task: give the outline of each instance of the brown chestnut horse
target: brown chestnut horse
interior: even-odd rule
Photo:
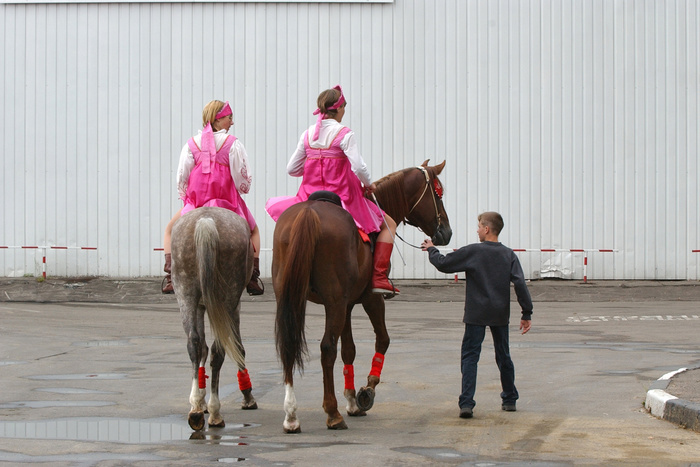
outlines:
[[[390,339],[386,328],[384,296],[371,292],[372,256],[369,244],[363,241],[350,214],[341,207],[328,202],[314,200],[293,205],[279,216],[274,232],[272,276],[277,305],[275,333],[278,353],[283,366],[285,389],[284,409],[286,414],[283,426],[286,433],[301,432],[292,381],[295,367],[302,369],[307,352],[305,333],[305,314],[307,300],[324,305],[326,316],[325,332],[320,345],[324,388],[323,408],[327,414],[328,429],[346,429],[347,425],[338,410],[334,386],[333,369],[336,358],[338,339],[341,338],[341,357],[344,363],[346,410],[350,416],[364,415],[372,407],[375,388],[380,381],[381,368]],[[452,233],[441,199],[442,186],[437,177],[446,165],[428,166],[427,160],[419,167],[408,168],[391,174],[377,181],[376,197],[381,208],[398,223],[405,222],[423,230],[437,246],[449,243]],[[355,392],[353,363],[356,353],[351,326],[351,311],[357,303],[362,303],[375,331],[375,353],[366,386]]]

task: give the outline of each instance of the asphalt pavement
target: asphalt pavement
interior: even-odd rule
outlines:
[[[176,303],[175,295],[166,295],[159,293],[162,277],[113,279],[94,277],[37,279],[29,277],[0,279],[0,302],[28,302],[51,303],[80,302],[103,303]],[[635,302],[658,301],[700,301],[700,281],[610,281],[541,280],[527,282],[534,303],[541,302]],[[676,371],[661,376],[650,388],[647,394],[646,406],[652,414],[700,432],[700,368],[681,368]],[[391,300],[417,302],[459,302],[464,300],[464,280],[443,279],[439,280],[399,280],[395,283],[403,293]],[[271,282],[268,278],[263,280],[267,291],[264,295],[254,297],[244,294],[243,302],[274,302]]]
[[[630,363],[629,370],[635,370],[635,374],[641,368],[643,372],[638,374],[641,392],[638,399],[644,402],[645,408],[654,416],[668,421],[680,427],[684,427],[700,432],[700,426],[698,422],[700,415],[700,368],[695,367],[689,368],[678,368],[678,370],[669,372],[674,366],[669,366],[679,361],[695,363],[695,360],[677,359],[685,353],[692,357],[698,350],[693,348],[692,328],[698,324],[693,321],[699,320],[700,310],[696,310],[696,306],[700,301],[700,283],[691,281],[591,281],[587,283],[576,281],[542,280],[544,281],[532,281],[528,283],[535,307],[533,318],[538,327],[545,317],[541,312],[538,316],[538,310],[552,310],[560,309],[555,321],[553,316],[546,320],[553,323],[561,323],[564,318],[568,324],[564,326],[558,324],[555,326],[548,323],[549,332],[557,332],[560,337],[553,343],[546,341],[541,342],[535,347],[529,347],[528,341],[513,343],[514,348],[522,351],[539,349],[544,359],[550,351],[561,361],[557,363],[558,371],[572,371],[572,373],[559,376],[540,376],[539,382],[534,380],[535,360],[531,363],[521,358],[518,361],[518,368],[523,367],[523,375],[531,374],[533,377],[530,381],[526,375],[523,381],[527,394],[534,394],[533,389],[544,384],[548,384],[547,388],[565,387],[556,385],[556,381],[572,381],[565,393],[558,394],[565,389],[554,390],[553,396],[564,403],[563,408],[557,408],[558,412],[568,410],[565,401],[573,397],[583,400],[586,398],[584,387],[572,382],[573,378],[580,378],[584,382],[586,377],[591,381],[591,375],[607,375],[608,379],[629,381],[629,377],[625,377],[625,361]],[[47,349],[42,349],[40,357],[32,358],[28,356],[24,358],[33,362],[41,368],[42,362],[46,362],[46,366],[41,374],[46,373],[43,377],[56,377],[60,376],[64,378],[72,375],[76,377],[82,374],[76,367],[72,372],[69,366],[66,370],[59,372],[58,368],[50,364],[50,358],[58,358],[65,353],[66,345],[59,345],[60,334],[65,333],[65,342],[72,342],[71,348],[100,346],[105,350],[98,355],[106,362],[113,362],[114,368],[113,372],[89,374],[89,372],[98,370],[87,370],[84,377],[94,379],[96,385],[104,379],[103,385],[98,389],[102,390],[94,397],[106,400],[110,398],[109,394],[130,394],[129,391],[119,391],[120,385],[124,384],[121,380],[115,379],[110,383],[109,378],[116,378],[122,373],[135,375],[128,378],[147,383],[153,380],[155,375],[167,382],[169,386],[183,387],[182,382],[170,381],[170,372],[165,369],[161,369],[163,363],[174,364],[171,362],[183,360],[181,350],[164,349],[162,343],[169,342],[170,334],[179,336],[177,320],[168,319],[168,326],[172,328],[172,333],[162,332],[163,337],[159,337],[160,333],[154,332],[152,328],[162,319],[163,313],[173,309],[177,299],[172,295],[164,295],[160,293],[160,284],[161,278],[116,279],[106,278],[50,278],[44,281],[38,281],[33,278],[5,278],[0,280],[0,301],[8,311],[0,325],[0,334],[6,335],[3,339],[6,348],[11,349],[17,348],[14,338],[18,344],[21,340],[34,334],[34,339]],[[442,280],[396,281],[396,285],[402,290],[402,294],[391,300],[392,307],[391,312],[394,316],[392,320],[392,356],[399,356],[403,355],[416,357],[415,351],[416,347],[413,338],[420,329],[426,326],[425,321],[420,313],[429,313],[432,309],[436,310],[434,315],[430,317],[430,322],[429,326],[433,331],[444,328],[441,332],[451,328],[444,325],[446,318],[451,322],[456,320],[464,298],[464,280],[455,281],[447,278]],[[431,394],[442,394],[444,382],[436,383],[426,379],[422,384],[426,385],[431,384],[432,389],[423,393],[418,390],[420,378],[410,383],[404,382],[401,378],[397,378],[398,382],[389,380],[382,387],[382,396],[387,400],[392,400],[393,404],[383,404],[378,407],[379,412],[373,414],[375,432],[374,436],[380,435],[388,437],[385,443],[390,446],[394,443],[398,446],[403,446],[399,435],[400,429],[390,428],[396,426],[391,423],[401,423],[392,420],[410,420],[417,418],[425,428],[412,427],[403,436],[414,434],[427,437],[423,443],[426,446],[431,446],[431,442],[438,446],[438,441],[434,441],[432,437],[441,440],[451,436],[450,430],[456,429],[450,425],[453,408],[451,400],[448,408],[443,411],[443,405],[437,405],[432,411],[437,411],[440,424],[431,423],[430,419],[421,414],[402,415],[391,411],[397,407],[415,407],[416,399],[411,400],[404,394],[406,390],[411,391],[413,397],[424,398],[428,400],[432,399]],[[631,353],[643,348],[648,348],[647,344],[643,345],[640,343],[646,340],[636,336],[629,341],[625,340],[625,329],[632,329],[628,326],[634,326],[634,332],[653,332],[654,323],[645,321],[628,322],[620,331],[613,330],[607,337],[597,341],[592,337],[588,337],[584,345],[578,344],[572,340],[571,347],[566,346],[567,337],[570,333],[575,332],[582,336],[593,335],[590,327],[585,324],[586,320],[590,320],[592,325],[602,325],[609,324],[622,325],[618,320],[647,319],[652,321],[658,314],[658,323],[680,323],[680,320],[686,320],[688,324],[683,331],[683,343],[674,348],[672,343],[674,339],[680,340],[680,335],[670,335],[666,332],[662,340],[671,344],[664,343],[662,348],[661,343],[656,347],[650,347],[654,352],[665,355],[666,363],[655,361],[643,364],[626,360]],[[4,384],[2,400],[7,407],[3,408],[3,413],[11,415],[3,422],[6,429],[27,408],[32,408],[32,403],[36,406],[34,410],[43,414],[40,418],[54,419],[60,422],[66,419],[56,417],[59,415],[64,418],[65,408],[59,406],[55,408],[41,406],[47,401],[37,400],[22,400],[29,398],[27,390],[11,384],[10,387]],[[253,368],[258,369],[257,382],[260,392],[260,397],[265,401],[266,394],[263,389],[268,391],[267,398],[277,400],[278,396],[272,397],[272,393],[279,392],[280,388],[272,384],[278,380],[278,375],[275,371],[276,366],[274,358],[270,359],[269,343],[265,333],[261,332],[252,336],[250,343],[252,349],[251,354],[258,355],[258,360]],[[524,411],[518,413],[521,418],[517,420],[521,430],[526,430],[528,442],[524,444],[511,444],[512,450],[516,447],[524,452],[537,451],[540,446],[532,444],[541,434],[546,441],[546,434],[553,426],[551,421],[539,422],[537,418],[541,413],[548,412],[547,405],[537,405],[545,402],[538,402],[538,397],[530,401],[522,400]],[[93,312],[93,304],[109,304],[106,308],[95,308],[101,319],[114,321],[113,325],[105,322],[103,332],[110,336],[115,336],[110,339],[94,337],[90,340],[83,341],[74,337],[85,335],[81,329],[63,330],[59,333],[57,328],[51,328],[49,322],[59,326],[61,322],[58,318],[58,314],[67,313],[70,309],[76,318],[75,322],[89,331],[95,329],[100,321],[93,323],[89,320],[85,320],[86,316]],[[244,295],[242,299],[244,303],[243,307],[247,314],[247,321],[250,331],[259,329],[259,322],[264,323],[269,321],[269,310],[275,299],[269,279],[265,279],[266,292],[263,296],[255,297]],[[602,431],[600,423],[604,423],[613,406],[619,406],[619,401],[625,399],[617,396],[606,405],[601,403],[600,413],[602,418],[594,423],[594,427],[587,427],[585,418],[578,422],[572,422],[571,426],[565,425],[570,422],[563,422],[562,427],[566,426],[567,430],[564,435],[559,437],[559,443],[564,442],[568,439],[575,443],[572,433],[582,432],[582,436],[588,436],[594,431]],[[476,423],[483,423],[482,429],[488,430],[489,438],[479,438],[474,440],[475,443],[488,444],[487,440],[496,435],[501,436],[511,436],[508,431],[500,432],[497,428],[502,423],[508,423],[494,412],[487,401],[478,407],[478,416],[473,427],[477,427]],[[588,368],[588,377],[585,369],[576,367],[586,364],[590,365],[595,361],[575,353],[588,351],[599,352],[612,351],[619,355],[617,362],[609,368],[599,372]],[[30,461],[35,461],[42,458],[39,454],[33,455],[31,445],[27,443],[27,447],[17,448],[24,445],[21,441],[17,441],[13,449],[7,449],[5,454],[0,453],[0,460],[4,458],[8,462],[14,460],[19,462]],[[296,444],[286,443],[290,446],[294,446],[299,457],[303,448],[312,447],[310,443],[318,443],[318,439],[323,439],[322,430],[315,429],[312,423],[311,415],[307,410],[305,414],[305,420],[309,420],[305,426],[305,433],[309,433],[309,438],[293,438],[301,441]],[[454,456],[455,461],[464,462],[464,456],[465,449],[459,449],[454,452],[431,451],[406,453],[400,450],[410,448],[394,447],[398,459],[412,458],[409,455],[438,456],[441,463],[447,458]],[[425,366],[426,362],[394,361],[392,367],[398,374],[401,369],[409,376],[412,368],[424,368],[425,374],[436,372],[442,379],[444,370],[442,366],[435,365],[429,369]],[[152,320],[146,323],[140,324],[136,322],[120,324],[121,317],[113,310],[126,310],[131,309],[140,316],[149,316],[144,314],[144,310],[156,310]],[[37,377],[37,371],[28,372],[22,362],[12,360],[5,357],[6,363],[0,362],[0,365],[7,364],[5,374],[11,368],[17,373],[17,377],[12,381],[21,381]],[[270,425],[274,426],[272,432],[277,431],[279,422],[272,421],[277,415],[272,416],[263,411],[255,422],[262,423],[263,427],[253,428],[243,428],[259,436],[268,433],[264,430]],[[99,411],[98,402],[88,400],[84,402],[85,407],[77,409],[78,414],[83,414],[82,418],[77,418],[79,424],[83,421],[89,424],[99,418],[84,415]],[[450,347],[443,342],[445,338],[438,334],[424,336],[424,342],[432,347],[433,352],[437,351],[441,352]],[[156,424],[165,425],[162,419],[156,417],[161,415],[155,412],[155,408],[150,405],[143,405],[144,416],[152,418],[143,418],[152,426]],[[670,441],[669,435],[664,435],[648,431],[648,427],[644,426],[638,433],[649,433],[649,435],[643,434],[641,440],[648,436],[647,444],[651,445],[659,442],[663,439]],[[158,367],[152,367],[152,373],[140,375],[138,366],[147,366],[140,361],[152,353],[157,358],[152,363]],[[357,438],[346,446],[350,450],[358,442],[366,442],[365,450],[372,451],[371,435],[356,434]],[[133,354],[134,362],[132,363],[117,357],[111,350],[133,349],[137,352]],[[48,314],[31,304],[53,304],[53,308],[60,310],[55,319],[52,317],[53,313]],[[127,411],[131,397],[119,399],[116,395],[113,399],[124,405],[124,409],[108,408],[107,414],[111,410],[113,414],[121,413],[116,410]],[[278,440],[286,438],[274,436],[275,443],[259,444],[261,451],[278,449]],[[689,450],[692,442],[688,441],[686,435],[676,439],[676,446],[686,446]],[[33,316],[43,316],[42,321],[47,328],[40,327],[32,328]],[[175,406],[179,404],[174,402],[180,400],[182,395],[178,389],[175,399],[165,401],[166,407],[168,402]],[[23,456],[13,457],[6,453],[11,450],[26,452]],[[58,391],[58,389],[65,390],[67,388],[39,387],[31,393],[42,390]],[[224,439],[216,441],[220,445],[230,445],[232,441],[228,437],[228,433]],[[620,394],[627,394],[636,392],[633,387],[630,392],[628,387],[620,388]],[[313,368],[307,372],[307,377],[317,377],[318,370]],[[615,419],[611,426],[617,426],[621,420],[626,420],[627,414],[620,419]],[[613,386],[607,394],[617,391],[619,383],[613,382]],[[75,351],[71,350],[66,355],[66,364],[74,364],[68,357]],[[140,339],[142,348],[133,346],[131,342]],[[326,449],[330,447],[320,444],[314,445],[314,449]],[[493,370],[490,363],[486,363],[484,371],[488,372]],[[453,370],[449,369],[448,383],[454,378]],[[502,446],[503,440],[493,440],[493,445]],[[314,314],[317,322],[322,315],[315,309]],[[298,457],[298,462],[289,462],[293,464],[300,463],[309,458]],[[63,459],[59,454],[53,454],[52,460]],[[214,445],[214,438],[207,438],[206,443]],[[147,456],[142,459],[144,465],[150,465]],[[269,459],[274,458],[272,454],[265,452],[259,456],[265,454]],[[128,454],[122,453],[120,459],[129,459]],[[191,451],[198,451],[196,445],[190,445]],[[350,420],[354,427],[358,425],[358,420]],[[60,453],[62,444],[58,443],[56,452]],[[430,432],[439,429],[445,430],[439,434]],[[615,458],[616,454],[609,454],[605,459]],[[398,460],[391,465],[402,465],[402,461]],[[17,328],[13,326],[14,321],[23,327]],[[119,325],[125,328],[117,332],[110,329],[119,329]],[[300,400],[304,398],[307,394],[299,393]],[[36,425],[40,421],[24,423],[28,426],[32,423]],[[231,387],[227,389],[231,399],[230,393],[235,390]],[[449,332],[458,335],[458,330],[450,330]],[[593,386],[604,390],[603,386],[593,384]],[[242,429],[232,424],[232,430]],[[9,334],[7,332],[13,333],[19,331],[16,337]],[[616,321],[616,323],[604,323],[605,320]],[[571,354],[571,361],[566,362],[567,356]],[[225,461],[235,461],[235,458],[226,458]],[[526,384],[533,384],[528,392]],[[105,458],[105,465],[109,465],[109,459]],[[642,456],[645,454],[639,452],[633,455]],[[452,310],[449,316],[445,314],[447,310]],[[395,313],[402,313],[402,318],[398,317]],[[532,428],[524,428],[531,422]],[[340,445],[333,445],[337,448],[345,449]],[[666,449],[662,443],[658,449]],[[56,342],[51,342],[55,333]],[[576,332],[572,330],[572,325],[577,328]],[[380,425],[386,420],[387,426]],[[406,304],[397,307],[402,301]],[[62,400],[53,402],[68,403]],[[2,445],[2,436],[0,436],[0,445]],[[391,437],[396,434],[396,441]],[[245,444],[240,439],[239,445]],[[563,449],[560,444],[556,449]],[[66,448],[67,453],[73,448]],[[141,332],[144,336],[137,338]],[[546,453],[541,456],[552,456]],[[100,405],[107,402],[99,401]],[[311,391],[312,395],[316,396],[315,392]],[[635,423],[640,423],[635,417]],[[92,448],[86,446],[86,451]],[[546,452],[552,452],[550,447]],[[468,442],[459,440],[458,443]],[[142,331],[135,331],[140,327]],[[390,457],[391,454],[382,453]],[[568,367],[572,370],[563,370]],[[90,400],[89,394],[85,397]],[[264,316],[258,314],[268,313]],[[649,342],[654,341],[653,336]],[[449,339],[454,339],[454,334]],[[45,311],[48,308],[40,308]],[[658,371],[659,367],[664,371]],[[125,417],[124,420],[132,420]],[[22,425],[18,421],[17,426]],[[680,436],[678,433],[672,436]],[[91,409],[90,403],[94,404]],[[627,453],[628,457],[633,454]],[[534,337],[527,335],[530,339]],[[652,380],[658,378],[657,382]],[[552,379],[554,383],[547,380]],[[666,422],[655,422],[666,424]],[[673,450],[672,446],[667,448]],[[13,319],[8,321],[8,317]],[[49,383],[57,385],[59,383]],[[98,421],[94,423],[104,423]]]

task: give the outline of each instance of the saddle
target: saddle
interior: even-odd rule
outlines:
[[[308,198],[308,200],[322,201],[326,202],[330,202],[337,205],[337,206],[342,207],[341,197],[335,193],[330,191],[324,190],[318,190],[311,194]]]
[[[329,202],[338,206],[342,208],[342,204],[341,199],[336,193],[330,191],[324,190],[319,190],[312,193],[308,198],[308,200],[312,201],[318,201]],[[379,232],[374,232],[369,234],[359,229],[358,228],[358,232],[365,243],[369,243],[373,253],[375,243]]]

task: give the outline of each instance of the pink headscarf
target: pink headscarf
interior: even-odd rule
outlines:
[[[208,122],[202,132],[201,145],[201,149],[204,156],[202,162],[202,173],[206,174],[210,173],[210,169],[211,159],[213,159],[216,153],[216,147],[214,133],[210,122]],[[227,101],[221,110],[216,114],[215,119],[216,120],[232,114],[232,111],[228,101]]]
[[[328,117],[328,115],[324,113],[318,108],[313,112],[313,115],[318,115],[318,117],[313,136],[312,141],[316,141],[319,137],[320,129],[322,120]],[[346,102],[345,98],[343,94],[342,89],[340,85],[336,85],[333,89],[340,91],[340,96],[336,102],[326,110],[335,110],[343,106]]]
[[[216,114],[215,119],[219,119],[229,115],[232,115],[232,111],[228,101],[227,100],[225,104],[223,107],[220,112]]]

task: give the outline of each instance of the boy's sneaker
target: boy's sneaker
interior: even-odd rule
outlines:
[[[516,404],[514,403],[503,403],[502,406],[502,410],[512,412],[516,411]]]
[[[472,408],[468,407],[464,407],[466,408],[461,408],[460,411],[459,417],[462,418],[472,418],[473,416],[473,412]]]

